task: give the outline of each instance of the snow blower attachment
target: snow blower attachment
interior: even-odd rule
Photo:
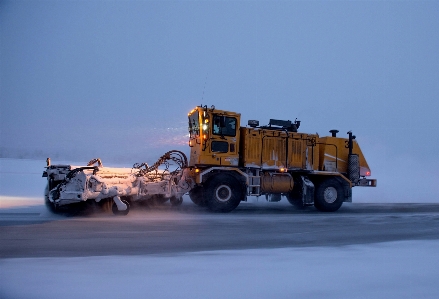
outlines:
[[[104,167],[100,159],[93,159],[85,166],[61,165],[50,165],[50,158],[43,176],[48,179],[45,194],[46,205],[53,211],[58,210],[64,206],[70,206],[85,203],[91,199],[102,205],[110,205],[114,215],[127,215],[130,209],[130,203],[136,202],[151,203],[170,201],[172,205],[181,205],[182,197],[191,187],[193,183],[190,178],[186,176],[185,170],[188,163],[185,154],[179,151],[174,150],[168,152],[150,167],[145,163],[135,163],[132,168],[116,168]]]

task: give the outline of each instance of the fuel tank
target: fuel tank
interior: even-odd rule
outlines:
[[[261,176],[261,191],[264,193],[287,193],[293,190],[294,185],[294,181],[292,177],[289,173],[273,173],[267,172]]]

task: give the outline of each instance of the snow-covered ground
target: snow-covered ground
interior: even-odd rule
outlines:
[[[408,241],[336,247],[315,247],[214,251],[167,255],[52,258],[28,258],[0,259],[0,298],[150,298],[341,298],[439,298],[439,286],[437,282],[439,275],[439,240],[426,241]],[[41,205],[45,181],[41,176],[46,161],[0,159],[0,212],[11,207],[35,204]]]
[[[439,287],[438,283],[439,271],[439,241],[412,241],[332,248],[296,248],[249,250],[213,251],[167,256],[121,256],[70,258],[25,258],[0,260],[1,273],[0,288],[0,298],[16,298],[173,298],[315,298],[439,298]]]

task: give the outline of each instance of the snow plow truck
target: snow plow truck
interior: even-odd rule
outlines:
[[[104,167],[100,159],[93,159],[85,166],[63,165],[52,165],[49,158],[43,176],[47,178],[45,197],[46,205],[53,211],[71,208],[79,204],[91,203],[101,205],[111,210],[117,215],[127,215],[133,203],[163,203],[169,200],[172,205],[180,205],[184,194],[188,193],[190,198],[196,205],[203,206],[214,212],[230,212],[249,196],[264,196],[268,202],[279,202],[283,196],[293,205],[299,208],[314,205],[318,210],[329,212],[337,211],[344,202],[352,202],[352,188],[357,186],[376,187],[378,181],[369,178],[371,170],[352,132],[347,132],[347,138],[337,137],[338,130],[330,130],[331,136],[321,137],[317,134],[299,133],[300,121],[270,119],[267,125],[260,126],[258,120],[249,120],[247,126],[240,126],[241,117],[240,113],[215,109],[216,107],[198,106],[188,113],[189,146],[190,152],[189,160],[183,152],[174,150],[166,153],[154,164],[150,166],[146,163],[135,163],[132,168],[112,168]]]

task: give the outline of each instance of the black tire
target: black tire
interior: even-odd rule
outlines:
[[[170,198],[170,202],[172,206],[180,206],[182,204],[183,200],[183,198],[181,197],[176,197],[174,196]]]
[[[55,205],[49,200],[49,184],[46,184],[45,193],[44,195],[45,203],[46,208],[52,213],[57,214],[58,212]]]
[[[130,209],[130,205],[127,200],[121,199],[122,202],[127,205],[127,209],[122,211],[119,211],[117,207],[116,203],[113,202],[112,209],[113,214],[119,216],[124,216],[128,214]]]
[[[160,206],[167,202],[168,200],[168,198],[165,198],[164,195],[160,194],[156,194],[158,195],[154,195],[147,201],[149,206],[153,207],[156,206]]]
[[[57,212],[56,206],[49,200],[49,194],[47,193],[48,194],[44,194],[44,204],[45,204],[48,211],[54,214],[57,214],[58,210]]]
[[[208,181],[205,190],[207,207],[214,212],[221,212],[225,213],[234,210],[244,198],[245,194],[244,189],[242,185],[237,179],[230,175],[222,173],[214,176]]]
[[[321,211],[329,212],[333,212],[338,210],[342,206],[344,199],[344,192],[343,187],[336,179],[330,178],[320,183],[317,187],[315,194],[315,200],[314,204],[317,209]]]
[[[203,196],[203,189],[199,186],[197,186],[195,187],[189,191],[189,196],[192,202],[199,206],[204,207],[207,205],[207,204]]]
[[[52,193],[52,197],[59,198],[59,194],[57,190],[49,190],[51,184],[49,182],[46,186],[44,195],[46,208],[53,214],[58,214],[66,216],[71,216],[86,215],[90,214],[94,212],[94,203],[90,201],[73,203],[66,205],[61,206],[57,206],[49,200],[49,194]]]
[[[305,204],[304,206],[301,194],[295,192],[291,191],[293,192],[288,193],[286,197],[289,203],[295,207],[297,209],[303,209],[305,208]]]

